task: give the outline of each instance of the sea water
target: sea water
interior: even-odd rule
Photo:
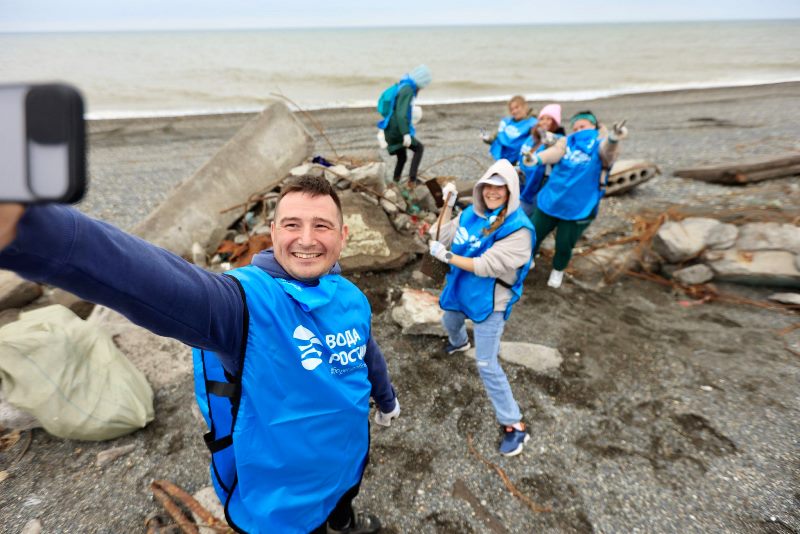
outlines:
[[[620,24],[326,29],[93,33],[0,33],[0,82],[64,80],[78,86],[84,93],[90,118],[254,111],[279,94],[303,109],[374,105],[382,90],[420,62],[430,66],[434,82],[419,95],[420,104],[431,103],[504,100],[517,93],[536,100],[570,101],[630,93],[800,81],[800,20],[777,21],[641,23]]]

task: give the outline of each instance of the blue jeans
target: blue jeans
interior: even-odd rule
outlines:
[[[474,332],[477,367],[484,384],[487,393],[494,407],[497,420],[501,425],[506,426],[520,422],[522,418],[518,405],[514,398],[507,378],[498,361],[498,356],[501,338],[505,324],[503,312],[493,312],[487,319],[480,323],[474,323]],[[466,316],[462,312],[445,311],[442,321],[444,327],[448,334],[449,341],[452,345],[459,346],[467,342],[468,338],[465,323]]]

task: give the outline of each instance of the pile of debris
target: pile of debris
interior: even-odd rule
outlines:
[[[287,177],[268,192],[251,196],[246,203],[232,208],[242,210],[242,215],[232,223],[207,264],[204,257],[204,250],[199,244],[193,248],[193,262],[221,271],[249,264],[253,255],[271,246],[270,225],[274,218],[279,192],[285,181],[294,177],[308,175],[324,177],[338,189],[343,208],[345,222],[350,230],[348,241],[342,254],[340,263],[345,271],[381,270],[399,267],[427,250],[425,234],[437,217],[436,201],[429,188],[422,183],[411,189],[405,184],[385,183],[385,163],[345,157],[327,159],[321,156],[316,156],[290,170]]]

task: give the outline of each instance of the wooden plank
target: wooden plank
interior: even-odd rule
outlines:
[[[792,167],[800,164],[800,154],[792,154],[776,157],[733,163],[675,170],[674,176],[718,183],[739,183],[736,178],[737,175],[746,175],[779,168]]]

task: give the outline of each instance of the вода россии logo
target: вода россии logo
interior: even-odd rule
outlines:
[[[323,346],[321,341],[316,337],[314,333],[309,330],[302,325],[298,325],[293,333],[293,337],[297,340],[309,343],[305,345],[298,344],[298,348],[301,352],[301,363],[305,369],[312,371],[324,361],[320,358],[323,352],[319,350],[313,345]]]

